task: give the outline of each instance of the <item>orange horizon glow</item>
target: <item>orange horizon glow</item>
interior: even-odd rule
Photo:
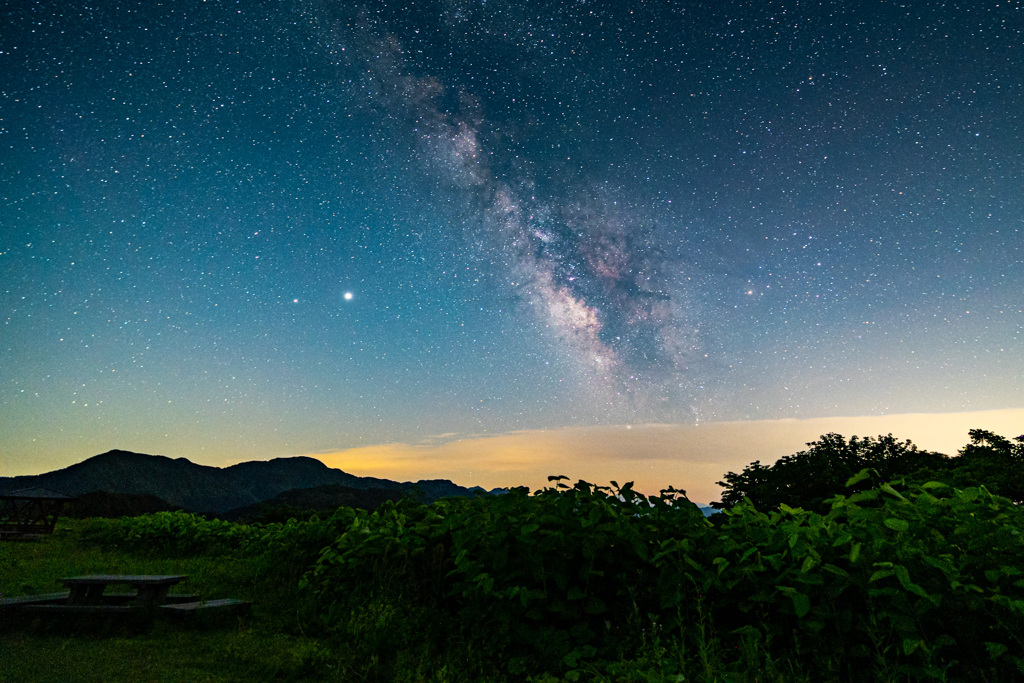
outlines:
[[[548,475],[564,475],[598,484],[634,482],[637,490],[651,495],[669,486],[685,490],[690,500],[704,504],[718,499],[722,490],[716,483],[729,471],[737,472],[756,459],[766,464],[804,449],[806,444],[829,432],[847,437],[892,434],[901,440],[909,439],[921,449],[954,455],[969,441],[968,430],[980,427],[1011,438],[1024,431],[1024,408],[993,411],[710,423],[695,425],[664,424],[576,427],[546,430],[529,430],[496,435],[447,435],[416,444],[394,443],[305,454],[351,474],[403,480],[449,479],[462,485],[490,488],[525,486],[535,490],[546,485]]]

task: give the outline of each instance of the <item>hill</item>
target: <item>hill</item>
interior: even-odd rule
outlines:
[[[472,495],[481,489],[467,489],[446,480],[425,480],[413,483],[357,476],[327,466],[319,460],[307,457],[279,458],[267,461],[248,461],[224,468],[200,465],[186,459],[113,450],[62,469],[37,475],[0,477],[0,494],[37,486],[73,496],[100,491],[110,493],[153,496],[185,510],[218,514],[264,502],[288,491],[334,485],[356,490],[378,489],[396,497],[409,493],[426,502],[453,495]]]

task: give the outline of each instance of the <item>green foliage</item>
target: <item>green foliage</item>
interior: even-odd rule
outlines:
[[[774,509],[783,503],[823,512],[827,507],[827,500],[837,494],[845,492],[847,479],[866,468],[871,470],[871,480],[878,483],[925,468],[944,469],[948,457],[941,454],[918,450],[910,441],[899,442],[892,435],[861,438],[854,436],[848,441],[842,435],[831,433],[822,436],[818,441],[808,443],[809,449],[780,459],[769,467],[756,461],[745,467],[741,473],[728,472],[718,484],[724,487],[722,502],[713,504],[717,508],[732,507],[748,497],[758,509]]]
[[[480,654],[482,663],[513,677],[552,674],[572,679],[608,676],[619,679],[663,680],[698,671],[711,681],[723,672],[772,671],[775,678],[857,680],[871,678],[1012,680],[1020,676],[1024,653],[1024,576],[1023,513],[1010,501],[979,487],[958,490],[938,482],[908,485],[887,483],[827,501],[825,514],[785,505],[766,513],[747,501],[728,509],[715,527],[674,491],[648,499],[626,487],[597,487],[581,481],[571,488],[560,482],[531,496],[523,488],[495,498],[446,502],[428,507],[392,505],[372,514],[357,514],[350,528],[322,554],[303,584],[316,595],[324,629],[360,640],[378,662],[388,655],[384,642],[440,652],[452,641]],[[410,644],[399,633],[428,633],[428,638]],[[872,479],[863,471],[853,484]]]
[[[95,519],[89,527],[88,536],[93,541],[134,549],[146,549],[165,554],[217,554],[226,553],[246,547],[255,535],[255,528],[215,519],[210,520],[198,515],[179,511],[173,512],[166,511],[118,519]]]
[[[1024,545],[1021,541],[1024,516],[1012,502],[978,487],[961,491],[933,482],[901,491],[890,485],[832,500],[826,516],[785,505],[770,514],[757,511],[748,501],[726,511],[719,540],[721,555],[714,560],[720,570],[707,588],[714,593],[715,616],[720,627],[735,634],[753,628],[772,638],[774,652],[814,663],[817,670],[841,664],[841,677],[854,680],[857,672],[875,670],[879,678],[895,675],[919,678],[968,680],[993,673],[1008,681],[1019,676],[1023,653],[1020,637],[1024,614]]]
[[[457,601],[460,620],[467,628],[492,635],[487,647],[509,662],[512,669],[572,669],[589,659],[616,659],[639,645],[640,625],[667,600],[681,604],[683,591],[673,584],[667,597],[657,591],[661,569],[652,561],[668,537],[696,538],[711,528],[697,508],[671,490],[650,499],[632,490],[632,484],[598,487],[581,481],[571,488],[562,483],[529,496],[523,488],[471,508],[451,526],[454,558],[450,594]]]
[[[627,486],[598,487],[581,481],[572,488],[561,482],[532,496],[522,488],[497,497],[447,500],[425,507],[409,503],[387,504],[374,513],[357,513],[351,527],[326,549],[303,583],[321,607],[323,626],[329,631],[344,631],[362,601],[403,606],[407,615],[426,608],[435,620],[432,647],[442,647],[445,640],[456,637],[487,656],[491,664],[515,676],[546,671],[573,671],[587,661],[617,658],[642,642],[641,625],[649,613],[685,604],[686,587],[672,583],[664,567],[680,559],[691,541],[712,530],[698,509],[673,490],[649,499]],[[692,540],[670,543],[667,536]],[[659,553],[665,562],[653,561]]]
[[[949,466],[943,470],[927,472],[931,477],[961,488],[983,484],[991,491],[1007,497],[1018,503],[1024,503],[1024,436],[1019,436],[1011,440],[985,430],[974,429],[969,431],[970,443],[960,450],[959,457],[952,459]]]
[[[728,472],[718,484],[724,487],[722,502],[712,504],[720,509],[733,506],[748,497],[758,509],[773,509],[782,504],[801,507],[823,513],[827,510],[827,502],[832,496],[846,492],[846,481],[866,468],[865,483],[875,485],[901,478],[922,482],[939,481],[961,488],[983,484],[991,491],[1005,496],[1018,503],[1024,503],[1024,436],[1008,439],[985,430],[969,430],[970,442],[954,459],[941,454],[918,450],[910,441],[899,442],[891,435],[860,439],[855,436],[848,441],[839,434],[824,434],[818,441],[808,443],[809,449],[780,459],[768,467],[756,461],[745,467],[741,473]]]

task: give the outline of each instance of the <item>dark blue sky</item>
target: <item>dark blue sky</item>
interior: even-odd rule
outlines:
[[[985,410],[1024,406],[1024,13],[1019,2],[769,2],[659,3],[557,2],[71,2],[17,0],[0,9],[0,417],[5,469],[31,472],[116,447],[209,458],[267,457],[433,437],[608,424],[675,423]]]

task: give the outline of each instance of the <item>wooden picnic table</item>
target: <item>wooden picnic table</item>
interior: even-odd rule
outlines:
[[[62,583],[69,588],[70,593],[67,601],[67,605],[102,605],[105,590],[110,585],[127,585],[135,590],[135,604],[140,607],[151,608],[161,605],[165,601],[170,587],[186,579],[188,575],[86,575],[61,579]]]

